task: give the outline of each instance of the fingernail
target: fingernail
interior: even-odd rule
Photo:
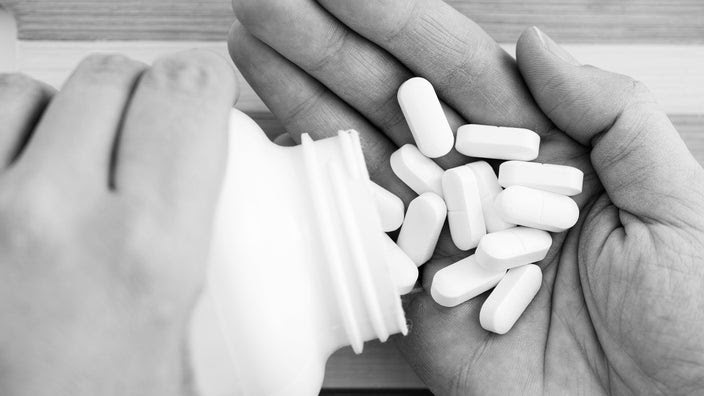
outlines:
[[[581,64],[563,48],[553,41],[548,35],[544,33],[537,27],[533,26],[533,29],[539,38],[544,49],[563,61],[576,66]]]

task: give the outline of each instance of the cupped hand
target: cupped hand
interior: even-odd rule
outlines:
[[[58,94],[44,84],[18,74],[0,75],[0,395],[170,395],[191,394],[184,350],[188,318],[204,279],[212,218],[226,158],[227,119],[236,94],[234,73],[225,60],[211,53],[194,51],[162,58],[150,67],[117,55],[93,55],[81,63]]]
[[[544,273],[543,288],[510,333],[499,337],[480,328],[478,316],[485,295],[451,309],[435,304],[427,292],[409,296],[406,305],[412,328],[409,336],[398,339],[398,345],[422,379],[438,394],[583,393],[690,394],[704,391],[704,293],[704,173],[666,116],[658,108],[649,92],[638,81],[580,64],[536,28],[527,29],[517,44],[517,61],[502,50],[480,27],[440,0],[382,0],[378,1],[310,0],[234,0],[234,8],[239,20],[230,33],[230,52],[242,73],[295,140],[304,131],[319,137],[352,127],[360,132],[372,178],[409,202],[413,195],[391,172],[388,162],[391,151],[413,140],[395,98],[400,83],[415,75],[431,80],[444,104],[453,129],[466,122],[531,128],[542,136],[540,162],[577,166],[585,172],[584,192],[575,198],[581,210],[580,222],[568,233],[553,235],[554,247],[541,265]],[[427,291],[435,271],[467,254],[455,250],[445,232],[432,261],[423,267],[422,282]],[[446,169],[471,161],[454,151],[437,161]]]

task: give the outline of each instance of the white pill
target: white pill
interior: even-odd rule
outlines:
[[[384,239],[386,243],[387,256],[387,264],[391,273],[392,278],[397,287],[398,292],[402,295],[410,292],[413,288],[417,280],[419,272],[416,265],[398,246],[392,239],[385,234]]]
[[[505,270],[492,270],[477,264],[474,254],[448,266],[438,271],[434,276],[431,287],[431,295],[436,302],[441,305],[447,307],[453,307],[471,299],[481,294],[495,286],[502,279],[506,272]]]
[[[400,198],[374,182],[371,182],[373,196],[381,219],[382,227],[383,231],[388,232],[394,231],[400,227],[404,218],[404,204]]]
[[[475,157],[511,160],[521,160],[528,161],[537,158],[539,151],[540,137],[534,132],[528,129],[490,126],[484,125],[470,124],[461,126],[458,130],[457,135],[456,147],[457,151],[465,155]]]
[[[483,304],[480,313],[480,324],[485,330],[500,334],[504,334],[510,330],[538,292],[542,282],[542,272],[538,266],[531,264],[509,270]]]
[[[397,150],[391,155],[390,160],[391,167],[394,173],[406,184],[419,195],[428,192],[432,192],[442,197],[442,188],[441,181],[444,170],[432,160],[423,155],[414,145],[406,144]]]
[[[455,245],[461,250],[468,250],[477,246],[481,237],[485,235],[486,231],[479,192],[476,178],[471,169],[465,166],[461,166],[446,171],[442,178],[442,183],[445,202],[448,210],[448,219],[451,237]]]
[[[454,142],[454,136],[433,86],[425,78],[415,77],[403,82],[398,91],[397,98],[410,130],[420,151],[427,157],[436,158],[445,155],[452,149]]]
[[[398,236],[397,244],[416,265],[420,266],[429,260],[432,256],[445,220],[447,213],[446,205],[442,198],[436,194],[432,193],[424,193],[417,197],[409,204],[405,219]]]
[[[500,269],[504,270],[528,264],[537,262],[544,259],[552,244],[552,236],[546,231],[523,227],[516,227],[485,235],[480,241],[475,253],[477,262],[486,267],[492,269]]]
[[[579,210],[574,200],[566,196],[554,193],[521,186],[511,186],[500,193],[495,200],[496,208],[505,221],[528,227],[554,232],[562,232],[575,225],[579,216]]]
[[[487,232],[492,233],[513,227],[516,225],[504,221],[496,210],[494,202],[495,198],[502,190],[501,186],[499,185],[497,177],[492,168],[486,161],[477,161],[466,165],[474,172],[477,180],[477,184],[480,196],[485,225]]]
[[[583,180],[583,172],[576,168],[568,166],[519,161],[508,161],[501,164],[499,170],[499,182],[501,186],[506,187],[515,185],[519,185],[570,196],[579,194],[582,190]]]

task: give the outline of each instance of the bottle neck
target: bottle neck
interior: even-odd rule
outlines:
[[[400,332],[406,335],[407,327],[400,299],[386,264],[386,251],[380,219],[373,200],[368,172],[364,161],[358,134],[354,131],[340,131],[337,137],[314,142],[306,133],[302,137],[301,150],[314,220],[330,282],[330,289],[336,305],[337,319],[343,326],[347,344],[351,345],[355,353],[362,353],[364,340],[376,339],[386,341],[390,335]]]

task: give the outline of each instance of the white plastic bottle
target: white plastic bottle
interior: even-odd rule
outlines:
[[[364,342],[375,339],[386,340],[391,334],[408,332],[398,293],[386,264],[385,238],[370,187],[369,178],[356,131],[341,132],[336,137],[313,141],[305,134],[299,147],[283,147],[271,143],[254,121],[239,111],[233,110],[230,123],[229,161],[215,223],[207,289],[193,317],[190,346],[197,386],[204,395],[224,394],[247,395],[317,395],[322,385],[326,360],[334,351],[349,344],[359,354]]]

